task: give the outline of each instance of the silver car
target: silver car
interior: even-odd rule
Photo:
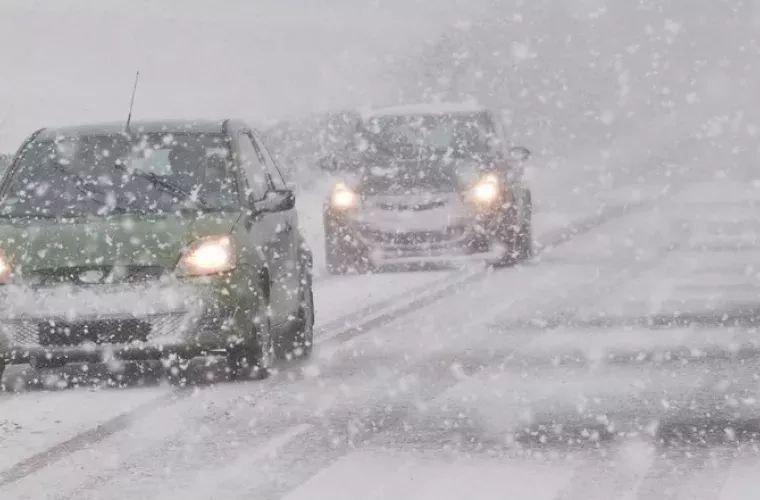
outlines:
[[[522,163],[531,154],[523,147],[508,148],[499,121],[486,108],[465,104],[437,104],[386,108],[373,111],[362,116],[350,147],[344,154],[327,157],[321,163],[322,168],[340,171],[342,179],[334,185],[324,205],[324,222],[327,270],[335,274],[394,266],[478,258],[495,265],[508,265],[532,256],[531,217],[531,194],[524,180]]]

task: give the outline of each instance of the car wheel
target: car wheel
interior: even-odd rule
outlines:
[[[270,321],[267,315],[261,323],[261,327],[252,336],[255,340],[255,344],[245,343],[241,343],[229,348],[227,354],[227,360],[231,380],[249,379],[258,380],[267,378],[269,376],[272,364],[273,351]]]
[[[162,363],[165,370],[166,377],[170,385],[175,386],[185,386],[188,382],[187,373],[187,369],[189,361],[182,359],[175,355],[171,355],[162,358]]]
[[[500,268],[512,266],[516,264],[518,260],[516,256],[515,244],[513,239],[511,243],[510,241],[503,242],[505,245],[505,250],[503,256],[499,258],[494,262],[492,264],[493,267]]]
[[[513,225],[514,217],[513,213],[507,213],[502,220],[496,233],[496,240],[504,249],[504,254],[491,264],[495,267],[506,267],[514,265],[518,261],[521,251],[519,229]]]
[[[519,239],[519,260],[527,260],[534,256],[534,252],[532,230],[532,225],[530,219],[523,224],[520,230]]]
[[[526,260],[534,256],[534,251],[532,229],[532,200],[530,191],[527,191],[527,197],[525,221],[521,227],[520,232],[520,260]]]
[[[293,328],[291,335],[283,342],[275,342],[275,353],[277,357],[281,359],[306,358],[310,356],[313,345],[314,321],[315,316],[314,311],[314,305],[312,285],[312,279],[310,273],[306,276],[302,297],[295,328]]]
[[[520,240],[520,260],[528,260],[534,256],[534,250],[532,236],[532,230],[529,224],[521,229]]]
[[[325,249],[326,265],[328,273],[335,275],[342,275],[354,272],[357,273],[365,273],[369,271],[371,266],[361,249],[353,242],[342,242],[337,235],[326,235]]]

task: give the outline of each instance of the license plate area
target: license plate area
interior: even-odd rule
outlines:
[[[151,329],[151,325],[148,321],[130,318],[124,319],[94,320],[81,322],[49,321],[38,323],[39,344],[44,345],[76,345],[88,342],[99,344],[106,343],[126,343],[134,341],[146,341]]]

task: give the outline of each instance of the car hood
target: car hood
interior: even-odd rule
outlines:
[[[0,247],[10,261],[15,273],[22,274],[36,270],[88,266],[126,265],[157,266],[168,269],[174,267],[183,247],[196,239],[217,234],[229,233],[240,216],[240,212],[220,212],[195,215],[123,215],[105,218],[67,221],[41,220],[22,220],[11,222],[3,221],[0,225]]]

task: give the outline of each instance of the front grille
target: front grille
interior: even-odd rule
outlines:
[[[186,314],[182,312],[173,312],[140,317],[115,317],[86,319],[73,322],[62,319],[23,318],[4,321],[0,327],[10,340],[12,345],[21,347],[58,346],[76,345],[87,342],[98,344],[107,343],[125,343],[148,340],[153,336],[171,335],[182,329]]]
[[[368,229],[361,230],[361,236],[373,243],[385,246],[397,246],[404,247],[427,246],[444,244],[457,242],[465,236],[465,227],[451,227],[443,231],[390,232]]]
[[[159,279],[164,272],[164,268],[160,266],[144,265],[106,265],[102,266],[79,266],[59,268],[39,269],[25,275],[23,279],[36,286],[52,286],[62,284],[72,284],[81,285],[111,283],[133,283]]]
[[[432,200],[434,201],[415,203],[417,204],[381,202],[378,205],[380,209],[393,211],[424,211],[442,207],[446,205],[447,201],[445,200]]]
[[[146,341],[148,336],[151,332],[152,326],[150,322],[131,318],[119,319],[95,320],[80,322],[68,322],[50,321],[38,323],[38,334],[39,344],[44,346],[57,345],[77,345],[86,342],[99,343],[127,343],[135,341]]]

